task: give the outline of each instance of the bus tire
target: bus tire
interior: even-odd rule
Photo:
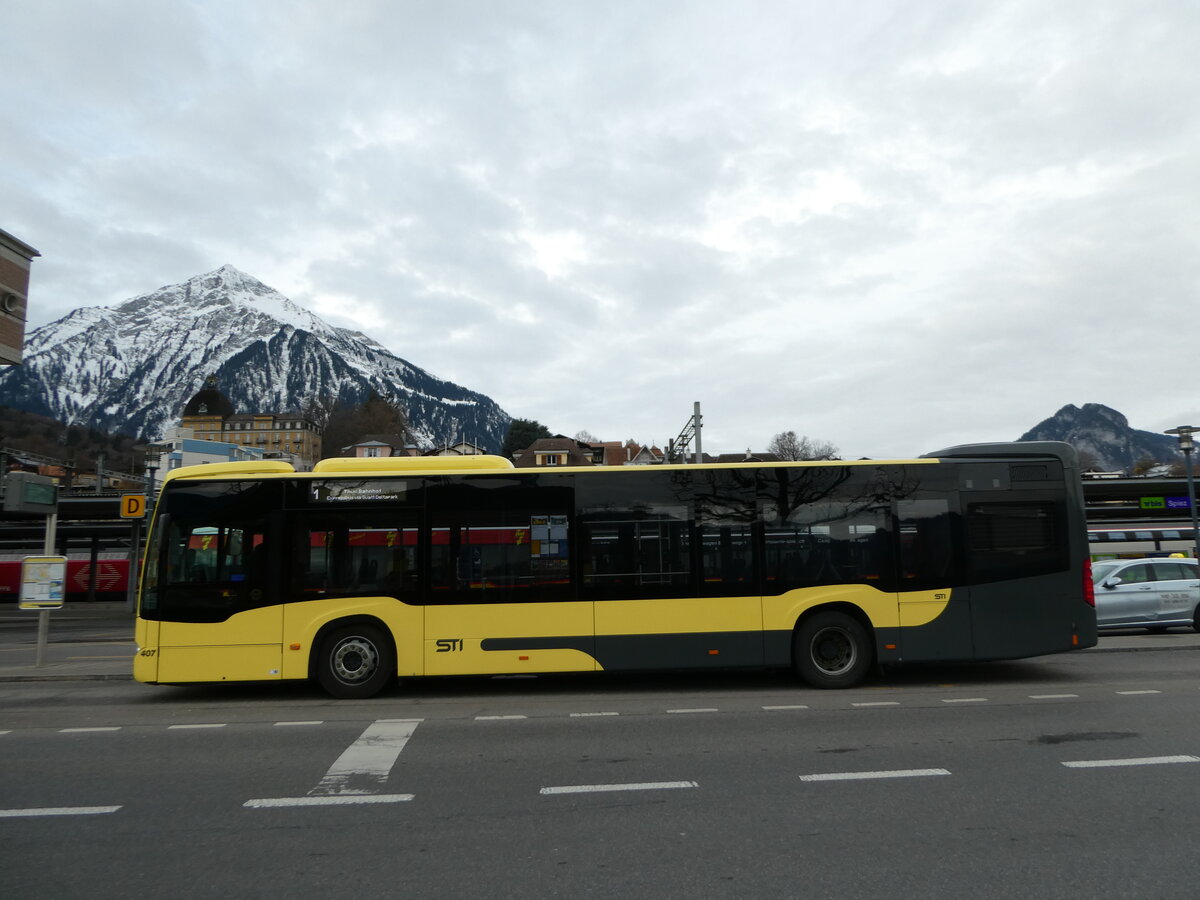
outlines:
[[[797,675],[811,686],[822,688],[844,688],[856,685],[864,679],[872,664],[873,648],[868,629],[856,618],[846,613],[837,611],[825,611],[816,613],[804,620],[795,632],[793,648],[793,664]]]
[[[322,641],[316,669],[318,682],[327,693],[338,699],[360,699],[372,697],[381,691],[393,677],[395,672],[395,655],[390,640],[380,628],[369,624],[353,624],[334,629]]]

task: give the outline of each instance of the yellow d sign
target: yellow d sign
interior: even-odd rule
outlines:
[[[146,497],[142,494],[122,494],[120,514],[122,518],[140,518],[144,517],[146,510]]]

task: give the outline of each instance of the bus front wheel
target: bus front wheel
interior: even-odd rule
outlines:
[[[840,688],[854,686],[865,678],[872,662],[872,646],[868,631],[854,616],[838,611],[817,612],[802,623],[794,635],[793,662],[797,676],[812,686],[823,688]]]
[[[339,699],[359,699],[372,697],[385,687],[395,672],[394,652],[385,634],[377,627],[365,623],[339,627],[328,634],[322,642],[317,665],[318,681],[328,694]]]

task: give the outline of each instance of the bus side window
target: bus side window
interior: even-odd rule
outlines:
[[[1061,514],[1059,505],[1053,501],[1030,500],[1014,502],[971,502],[967,504],[966,523],[967,553],[971,583],[982,583],[1047,574],[1067,569],[1070,565],[1068,551],[1059,522]]]
[[[897,508],[900,531],[900,591],[921,590],[953,587],[961,583],[957,562],[959,553],[948,498],[930,498],[898,501]]]
[[[644,596],[683,596],[692,591],[690,526],[686,508],[679,506],[648,506],[624,511],[607,509],[600,513],[584,514],[582,552],[583,583],[598,598],[611,599],[634,598]]]
[[[329,595],[377,595],[401,598],[413,596],[419,590],[418,557],[418,534],[416,513],[373,510],[369,513],[350,511],[298,517],[292,524],[289,542],[291,553],[289,595],[297,600]]]

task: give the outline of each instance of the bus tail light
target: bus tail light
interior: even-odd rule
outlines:
[[[1090,557],[1084,561],[1083,570],[1083,598],[1088,605],[1095,607],[1095,593],[1092,575],[1092,569]]]

